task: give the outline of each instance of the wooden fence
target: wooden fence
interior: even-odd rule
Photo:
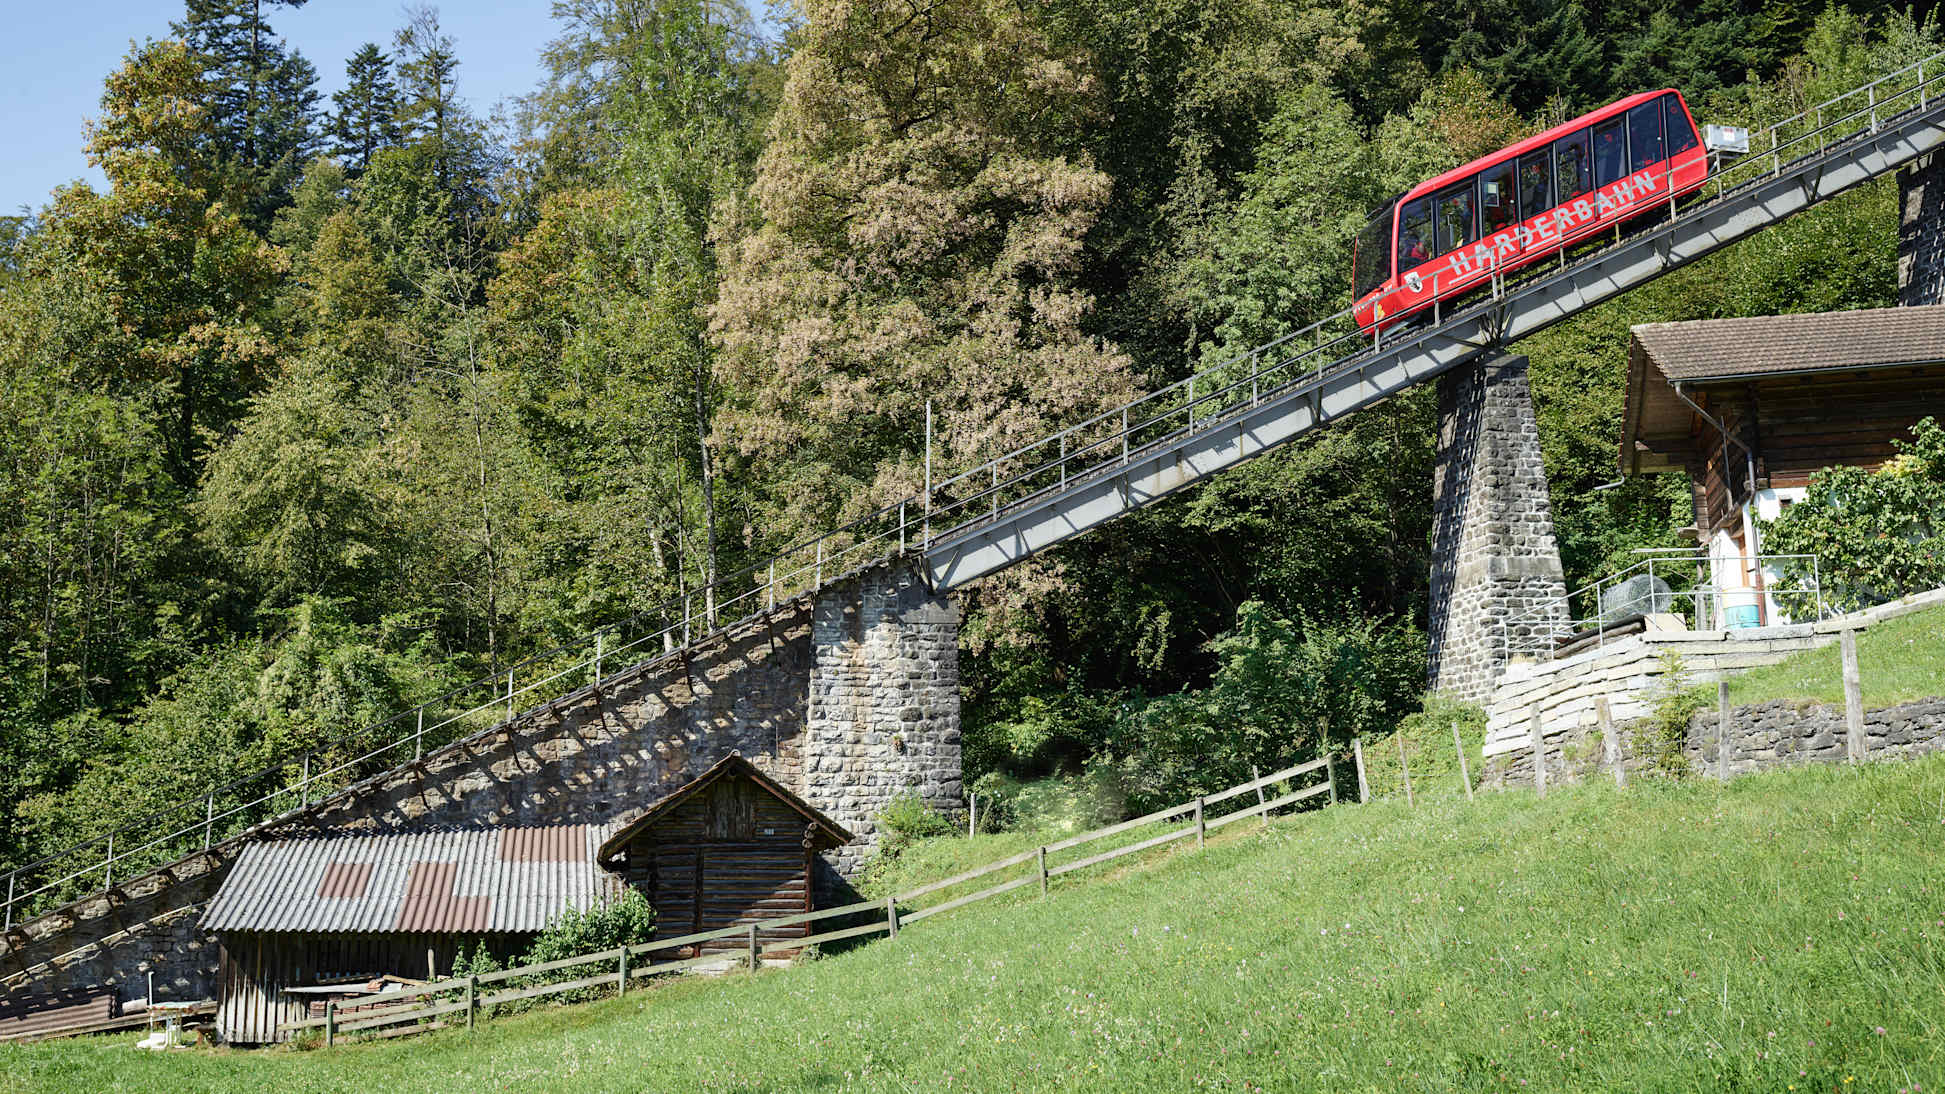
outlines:
[[[327,1046],[344,1034],[359,1033],[374,1038],[408,1035],[461,1023],[471,1029],[485,1008],[576,991],[609,987],[624,995],[635,980],[706,966],[740,965],[754,971],[765,954],[882,933],[894,939],[906,925],[1034,884],[1046,896],[1050,879],[1193,837],[1200,850],[1208,832],[1312,798],[1327,794],[1333,804],[1338,798],[1334,757],[1326,757],[1256,778],[1223,791],[1023,852],[894,896],[676,937],[489,973],[456,978],[359,997],[354,1011],[338,1016],[336,1000],[326,1004],[326,1016],[281,1024],[278,1030],[292,1033],[321,1029]],[[1143,828],[1183,820],[1189,823],[1132,843],[1056,864],[1049,857]],[[635,963],[654,954],[725,938],[743,940],[745,952],[734,957],[718,953],[681,960]],[[957,897],[902,913],[899,906],[1022,866],[1030,867],[1024,874]],[[844,918],[867,921],[798,938],[761,943],[758,930]],[[1269,797],[1268,789],[1322,769],[1324,781]],[[518,981],[588,967],[600,970],[564,981],[528,985]],[[1256,803],[1212,817],[1209,810],[1254,792]]]

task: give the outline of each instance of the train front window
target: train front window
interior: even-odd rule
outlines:
[[[1694,128],[1677,96],[1671,93],[1661,98],[1665,123],[1668,155],[1673,156],[1693,149],[1698,142]]]
[[[1626,175],[1628,158],[1623,118],[1614,120],[1595,127],[1593,140],[1596,185],[1604,187]]]
[[[1562,205],[1592,190],[1592,165],[1590,161],[1588,132],[1584,130],[1555,141],[1553,147],[1555,167],[1555,205]]]
[[[1354,299],[1361,299],[1381,285],[1390,275],[1389,246],[1395,202],[1388,202],[1373,214],[1356,238],[1353,259],[1353,279]]]
[[[1661,107],[1652,101],[1630,109],[1627,114],[1630,152],[1630,171],[1637,171],[1666,158],[1663,150]]]
[[[1519,206],[1521,219],[1530,219],[1551,208],[1548,162],[1548,153],[1544,150],[1520,158],[1519,164]]]
[[[1508,227],[1516,220],[1516,205],[1514,185],[1514,163],[1508,161],[1485,170],[1480,177],[1480,203],[1483,226],[1482,235],[1490,236]]]
[[[1468,182],[1439,194],[1435,200],[1436,215],[1435,222],[1437,253],[1441,255],[1470,243],[1476,238],[1474,215],[1474,196],[1472,183]]]
[[[1401,273],[1417,266],[1433,257],[1432,215],[1430,198],[1421,198],[1405,205],[1400,215],[1397,245],[1397,268]]]

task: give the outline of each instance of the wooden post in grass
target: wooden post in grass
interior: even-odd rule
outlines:
[[[1335,774],[1335,765],[1334,752],[1327,750],[1325,756],[1325,766],[1327,777],[1329,803],[1335,806],[1338,802],[1338,795]]]
[[[629,951],[626,944],[619,948],[617,980],[617,996],[625,995],[627,990],[629,974]]]
[[[1206,831],[1205,818],[1205,798],[1199,795],[1194,803],[1194,816],[1197,846],[1198,851],[1204,850]]]
[[[888,938],[897,939],[899,932],[899,918],[895,896],[886,897],[886,911],[888,927]]]
[[[1536,703],[1530,710],[1530,747],[1532,754],[1535,788],[1538,796],[1544,798],[1546,791],[1546,774],[1544,760],[1544,737],[1540,713]]]
[[[1048,892],[1049,877],[1046,860],[1046,846],[1040,846],[1037,852],[1038,875],[1040,892],[1044,898]],[[1198,813],[1200,806],[1200,799],[1198,799]]]
[[[754,973],[759,968],[760,960],[760,955],[758,937],[758,925],[753,922],[748,925],[747,941],[750,972]]]
[[[337,1019],[336,1013],[337,1005],[336,1000],[329,1000],[326,1005],[325,1026],[325,1043],[327,1047],[335,1045]]]
[[[1727,679],[1718,681],[1718,739],[1717,774],[1719,779],[1726,782],[1729,776],[1729,741],[1731,729],[1731,718],[1729,700],[1729,687]]]
[[[1258,782],[1256,790],[1259,806],[1265,805],[1266,799],[1264,787]],[[1269,818],[1266,810],[1258,815],[1263,827],[1267,828],[1269,824]],[[1252,763],[1252,781],[1260,780],[1260,772],[1256,765]]]
[[[1625,768],[1621,757],[1618,730],[1613,721],[1607,696],[1596,697],[1596,713],[1603,740],[1605,762],[1611,770],[1618,789],[1626,786]]]
[[[1468,801],[1473,800],[1473,788],[1470,781],[1469,770],[1465,754],[1465,748],[1460,734],[1458,721],[1455,717],[1451,724],[1455,748],[1459,764],[1461,777]]]
[[[1407,797],[1408,807],[1415,807],[1410,775],[1404,739],[1402,731],[1398,730],[1393,732],[1397,743],[1405,792]]]
[[[466,1000],[466,1026],[469,1031],[474,1028],[477,1009],[477,996],[478,978],[476,974],[469,974],[467,979]]]
[[[1369,788],[1362,744],[1362,737],[1361,733],[1354,736],[1353,743],[1353,752],[1358,784],[1359,804],[1367,803],[1369,799]]]
[[[1841,632],[1842,676],[1845,704],[1847,758],[1851,764],[1862,763],[1866,747],[1860,673],[1855,628],[1846,628]]]

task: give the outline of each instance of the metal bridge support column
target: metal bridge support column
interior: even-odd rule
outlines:
[[[848,877],[868,858],[876,842],[876,818],[895,796],[914,793],[922,803],[948,815],[963,813],[958,646],[960,611],[947,596],[933,592],[914,565],[900,560],[829,585],[818,592],[812,623],[812,663],[803,739],[804,799],[852,831],[859,839],[833,853],[833,866]]]
[[[1439,378],[1440,427],[1435,468],[1430,627],[1429,686],[1465,701],[1485,702],[1508,657],[1507,642],[1534,628],[1514,617],[1565,617],[1563,572],[1556,543],[1525,358],[1499,355],[1457,368]]]
[[[1897,172],[1901,199],[1898,253],[1899,305],[1910,306],[1945,304],[1945,153],[1933,152]]]

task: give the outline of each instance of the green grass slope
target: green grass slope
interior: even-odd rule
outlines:
[[[1945,696],[1945,607],[1936,607],[1880,623],[1858,633],[1859,678],[1866,708],[1882,708],[1922,698]],[[1842,706],[1841,648],[1835,643],[1825,647],[1796,654],[1774,665],[1752,669],[1730,678],[1731,701],[1739,705],[1778,699],[1817,701]]]
[[[1864,1091],[1945,1090],[1945,757],[1907,764],[1809,768],[1743,778],[1725,788],[1702,781],[1568,787],[1541,801],[1521,792],[1335,808],[1227,830],[1202,854],[1184,846],[1112,875],[1057,880],[1051,896],[993,901],[912,926],[901,937],[786,971],[677,983],[619,1000],[554,1009],[424,1038],[316,1051],[134,1053],[127,1037],[0,1048],[0,1089],[40,1091],[426,1091],[953,1090],[1397,1090]]]

